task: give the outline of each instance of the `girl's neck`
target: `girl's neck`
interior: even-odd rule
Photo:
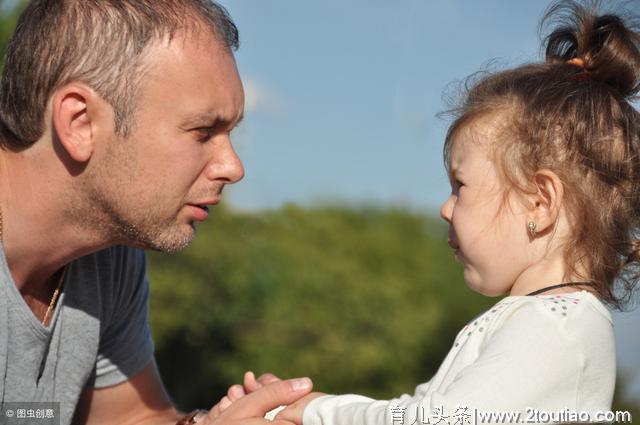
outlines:
[[[514,296],[522,296],[547,287],[563,283],[572,282],[582,282],[589,281],[588,274],[584,273],[582,276],[573,271],[569,270],[562,257],[552,259],[546,259],[531,266],[523,271],[518,277],[512,286],[509,295]],[[569,286],[551,289],[543,294],[558,294],[574,292],[584,290],[594,292],[594,289],[587,284],[579,286]]]

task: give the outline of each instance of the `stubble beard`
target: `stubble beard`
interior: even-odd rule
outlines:
[[[74,197],[73,207],[69,214],[85,231],[110,245],[115,244],[166,252],[175,252],[186,248],[195,237],[195,227],[193,223],[187,224],[178,222],[179,209],[166,207],[166,198],[159,191],[151,200],[148,192],[127,190],[136,179],[135,173],[136,165],[130,157],[117,155],[111,161],[86,174],[79,185],[79,190]]]
[[[84,192],[85,202],[75,204],[85,206],[77,209],[74,215],[78,218],[78,223],[87,231],[94,233],[99,239],[104,240],[109,244],[126,245],[144,249],[148,249],[165,252],[175,252],[186,248],[192,241],[195,236],[195,226],[177,222],[177,212],[169,212],[152,207],[143,207],[134,200],[126,200],[92,188],[85,188]],[[149,205],[163,205],[157,202]]]

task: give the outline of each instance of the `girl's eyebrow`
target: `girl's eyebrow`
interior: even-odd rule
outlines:
[[[464,172],[459,168],[450,168],[449,171],[449,175],[452,177],[456,177],[463,176],[464,174]]]
[[[454,181],[455,180],[460,177],[461,173],[462,174],[459,169],[450,168],[448,173],[448,177],[451,185]]]
[[[464,179],[464,172],[459,168],[453,168],[455,169],[450,169],[448,175],[450,185],[453,187],[454,183],[455,182],[461,180],[459,179]]]

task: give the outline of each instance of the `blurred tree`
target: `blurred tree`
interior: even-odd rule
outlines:
[[[0,0],[0,58],[4,59],[7,44],[15,26],[17,19],[27,2],[25,1]],[[2,70],[2,63],[0,63],[0,73]]]
[[[224,394],[229,385],[239,382],[245,370],[251,369],[258,373],[269,371],[285,377],[306,375],[313,377],[317,390],[336,393],[359,393],[379,398],[387,398],[412,391],[415,385],[429,379],[437,369],[450,347],[455,334],[471,319],[497,301],[476,294],[467,288],[462,279],[460,266],[454,262],[446,241],[446,227],[438,220],[400,210],[356,209],[336,207],[301,208],[289,206],[277,211],[254,213],[238,213],[219,206],[212,210],[210,220],[198,229],[198,236],[191,247],[179,254],[150,253],[151,319],[157,346],[157,358],[169,391],[183,408],[208,406]],[[614,406],[623,410],[638,410],[638,403],[625,396],[625,383],[620,379]]]
[[[234,214],[223,208],[214,209],[209,224],[202,227],[194,245],[180,255],[150,254],[150,276],[152,283],[151,315],[160,366],[166,370],[165,379],[178,400],[203,405],[212,402],[212,394],[220,394],[249,367],[288,376],[308,374],[313,376],[319,389],[336,392],[355,391],[378,397],[388,397],[410,389],[433,374],[449,348],[456,332],[471,318],[496,301],[475,294],[466,288],[446,242],[446,229],[430,219],[400,211],[354,210],[335,208],[302,209],[290,206],[280,211],[257,214]]]

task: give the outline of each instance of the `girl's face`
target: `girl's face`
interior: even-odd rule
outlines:
[[[484,117],[460,129],[453,140],[450,158],[450,177],[452,192],[441,208],[441,216],[450,225],[449,234],[449,244],[454,250],[454,257],[464,265],[464,279],[472,289],[484,295],[495,296],[508,292],[513,284],[530,263],[529,242],[527,230],[527,216],[523,205],[511,192],[505,197],[505,188],[499,178],[498,171],[491,157],[492,146],[495,140],[496,118]]]

